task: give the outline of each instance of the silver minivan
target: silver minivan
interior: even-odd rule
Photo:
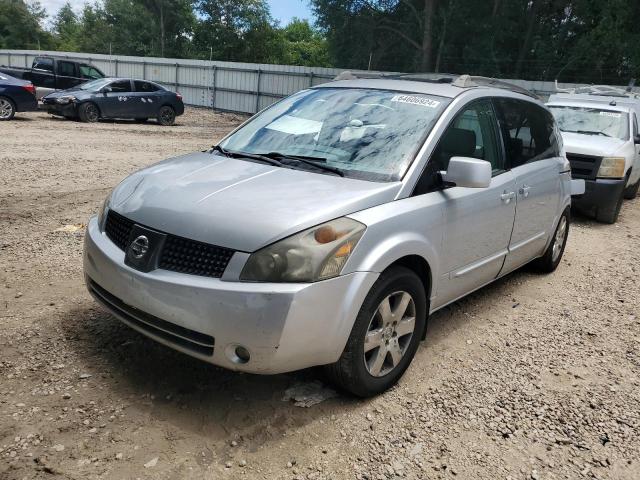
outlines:
[[[571,194],[580,193],[580,180],[573,183],[556,124],[548,109],[528,92],[507,84],[474,77],[432,80],[418,75],[339,80],[293,94],[248,120],[211,150],[166,160],[132,174],[115,188],[96,217],[90,218],[85,239],[84,270],[88,290],[121,321],[155,340],[197,358],[229,369],[270,375],[324,364],[330,378],[340,387],[361,397],[376,394],[392,386],[407,368],[426,332],[429,314],[528,263],[547,273],[559,265],[568,237]]]

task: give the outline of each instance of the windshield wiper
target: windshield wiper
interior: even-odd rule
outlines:
[[[227,150],[219,145],[212,146],[211,153],[216,151],[227,157],[234,158],[245,158],[264,162],[274,166],[282,167],[286,166],[281,162],[274,158],[259,154],[255,154],[243,152],[233,151]]]
[[[574,133],[590,135],[599,135],[608,137],[612,137],[611,136],[603,132],[599,131],[579,130],[560,130],[562,131],[570,133]]]
[[[261,155],[268,158],[279,158],[297,161],[321,170],[334,173],[342,177],[345,176],[344,172],[338,168],[326,165],[327,159],[323,157],[318,157],[299,155],[293,155],[276,152],[270,152]]]

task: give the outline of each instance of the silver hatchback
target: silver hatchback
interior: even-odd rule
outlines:
[[[95,298],[126,324],[161,343],[208,362],[236,370],[270,375],[323,364],[337,385],[359,396],[373,395],[392,386],[408,367],[426,331],[429,314],[533,260],[540,271],[551,272],[558,266],[567,240],[571,193],[579,193],[580,185],[571,181],[570,170],[553,117],[541,102],[514,86],[466,77],[447,83],[417,77],[342,80],[301,91],[254,116],[209,151],[169,159],[130,175],[111,192],[98,216],[90,219],[85,240],[84,267],[87,286]]]

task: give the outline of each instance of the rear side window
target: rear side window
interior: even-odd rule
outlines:
[[[135,89],[138,92],[154,92],[159,90],[161,89],[157,86],[151,83],[142,81],[134,81]]]
[[[53,72],[53,59],[49,58],[40,57],[35,59],[32,65],[34,69],[43,70],[51,72]]]
[[[131,88],[130,81],[126,80],[127,81],[117,81],[113,82],[108,86],[110,87],[112,92],[130,92]]]
[[[58,75],[71,77],[75,77],[75,66],[73,63],[64,61],[59,61],[58,64]]]
[[[498,110],[500,127],[505,144],[505,149],[511,169],[525,164],[549,158],[560,156],[560,146],[554,119],[552,115],[544,109],[530,102],[512,99],[499,98],[495,100]]]

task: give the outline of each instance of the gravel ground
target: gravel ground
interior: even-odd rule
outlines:
[[[232,373],[197,361],[149,341],[102,311],[84,290],[81,263],[83,225],[112,187],[126,174],[170,155],[205,149],[243,118],[189,108],[173,128],[110,121],[93,125],[53,119],[39,113],[21,115],[14,121],[0,124],[0,454],[1,480],[41,478],[270,479],[627,479],[640,479],[640,331],[638,320],[640,285],[640,200],[626,202],[617,225],[607,227],[583,218],[575,218],[564,258],[556,273],[544,276],[521,270],[433,315],[426,340],[400,384],[384,395],[365,401],[337,395],[307,409],[284,400],[298,384],[332,396],[315,383],[323,378],[315,369],[270,378]]]

